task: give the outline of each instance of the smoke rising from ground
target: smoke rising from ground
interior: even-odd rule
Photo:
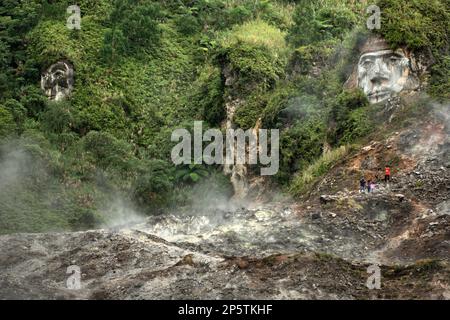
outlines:
[[[119,194],[115,194],[111,199],[115,199],[114,200],[100,209],[105,218],[105,221],[102,225],[103,228],[111,228],[125,226],[129,225],[143,222],[146,217],[135,209],[133,204],[123,198],[123,196]]]
[[[60,167],[59,154],[53,156],[50,151],[40,147],[35,141],[23,138],[19,139],[5,140],[0,143],[0,234],[16,232],[39,232],[76,230],[103,227],[107,228],[141,222],[144,218],[120,192],[109,189],[103,192],[96,181],[84,182],[64,178],[64,170]]]
[[[0,192],[21,180],[25,173],[25,169],[29,166],[27,165],[30,161],[30,157],[22,150],[18,149],[12,149],[12,145],[2,145],[0,148]]]

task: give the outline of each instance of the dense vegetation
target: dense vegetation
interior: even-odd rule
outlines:
[[[227,199],[232,193],[230,183],[218,167],[196,165],[175,167],[170,160],[170,134],[175,127],[192,128],[193,120],[204,120],[209,127],[219,127],[225,117],[225,102],[239,97],[245,104],[236,111],[234,122],[242,128],[251,128],[260,119],[264,127],[281,129],[281,169],[272,181],[296,194],[346,152],[346,146],[368,136],[373,126],[367,114],[368,102],[361,93],[344,91],[343,86],[355,62],[358,41],[365,36],[365,7],[360,1],[324,0],[271,1],[229,0],[164,0],[78,0],[82,12],[81,30],[69,30],[66,26],[68,0],[4,0],[0,6],[0,193],[0,233],[89,228],[112,220],[116,210],[110,207],[120,199],[118,206],[150,214],[169,209],[193,206],[199,198]],[[428,91],[435,96],[448,99],[450,60],[448,54],[449,0],[417,0],[411,1],[379,0],[383,13],[381,32],[393,46],[405,45],[414,50],[429,50],[436,61]],[[75,67],[75,87],[69,100],[49,103],[39,86],[41,71],[60,59],[69,60]],[[225,85],[225,68],[236,78],[232,85]],[[323,156],[324,146],[338,149],[328,156]]]

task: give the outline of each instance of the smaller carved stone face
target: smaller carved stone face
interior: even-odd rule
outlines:
[[[409,60],[400,50],[396,51],[388,50],[378,50],[380,51],[369,52],[361,55],[358,65],[358,85],[364,92],[368,98],[370,103],[376,103],[386,100],[394,94],[403,90],[409,78]]]
[[[68,62],[61,61],[52,65],[42,74],[41,79],[41,87],[44,91],[46,95],[49,99],[58,101],[65,98],[72,92],[74,79],[73,78],[73,68]]]

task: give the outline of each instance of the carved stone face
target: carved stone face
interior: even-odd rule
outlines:
[[[61,61],[52,65],[42,74],[41,79],[41,87],[44,91],[46,95],[49,99],[58,101],[65,98],[72,92],[73,88],[74,79],[73,78],[73,68],[68,62]]]
[[[375,103],[383,101],[395,94],[403,90],[409,79],[409,59],[405,56],[401,50],[396,51],[388,50],[379,50],[362,54],[359,60],[358,67],[358,85],[364,92],[368,98],[370,103]]]

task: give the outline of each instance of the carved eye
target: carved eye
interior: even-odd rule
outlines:
[[[370,68],[373,64],[374,63],[370,60],[367,60],[363,61],[362,65],[366,68]]]
[[[391,56],[389,59],[390,62],[392,63],[396,63],[400,62],[401,58],[395,56]]]

